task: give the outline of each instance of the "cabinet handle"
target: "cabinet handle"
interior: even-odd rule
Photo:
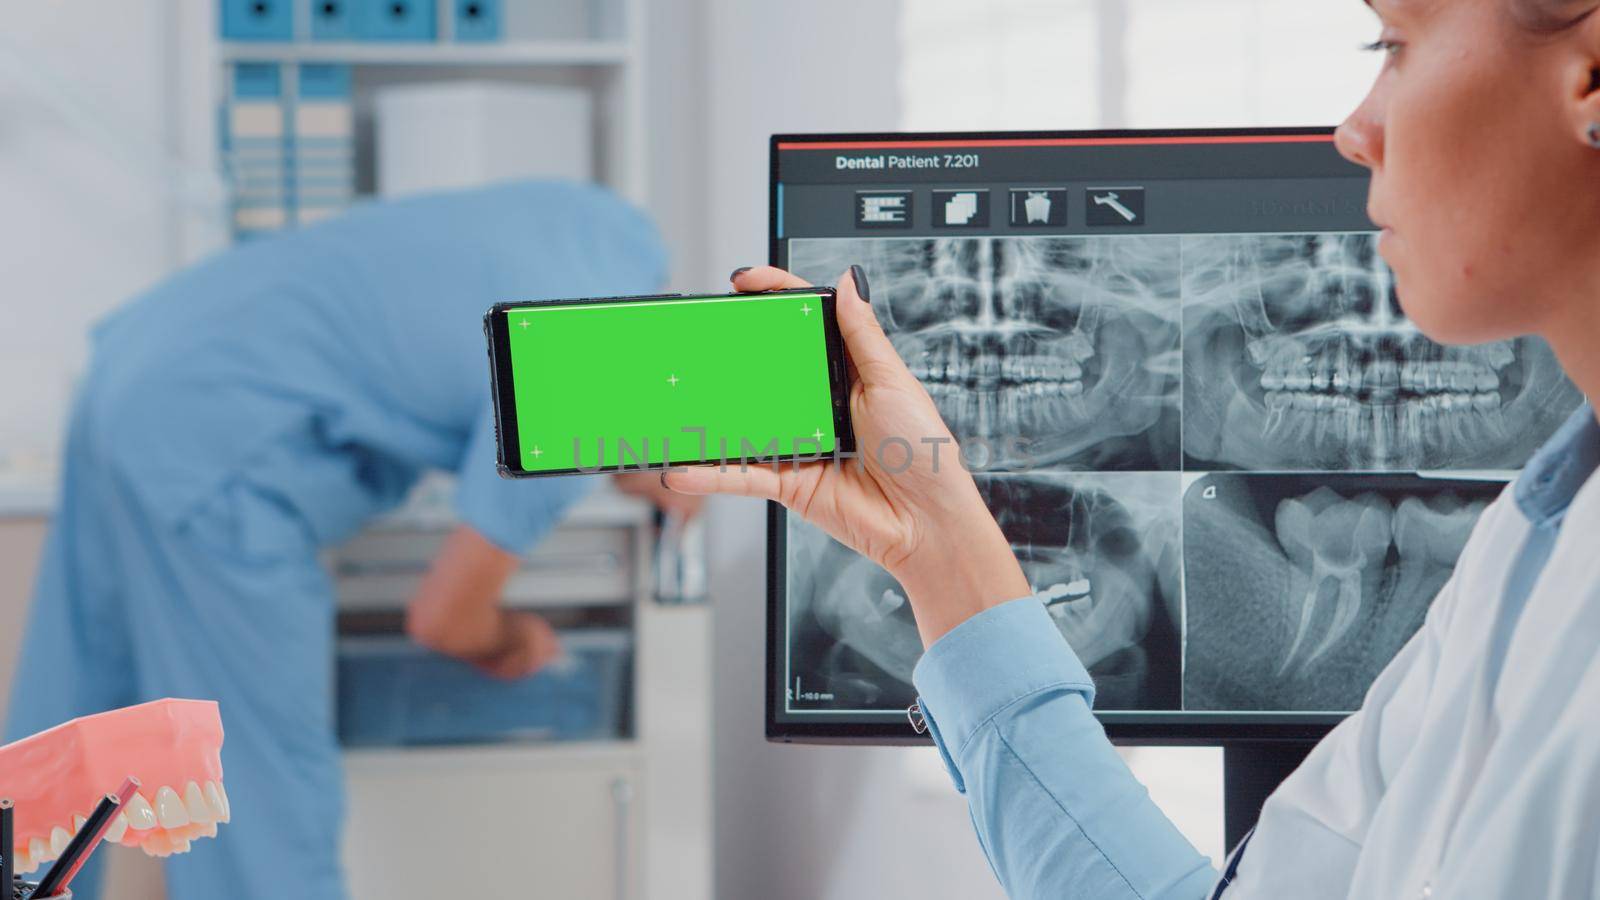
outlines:
[[[614,810],[614,867],[616,900],[628,900],[630,893],[630,877],[632,869],[630,858],[630,840],[633,786],[627,778],[619,777],[612,780],[611,787]]]

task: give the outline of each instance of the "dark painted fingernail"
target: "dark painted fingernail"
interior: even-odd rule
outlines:
[[[734,280],[743,273],[750,271],[752,267],[747,266],[745,267],[741,267],[734,270],[729,277],[730,282]]]
[[[861,266],[853,264],[850,267],[852,279],[858,294],[863,301],[870,303],[870,289],[866,274]]]

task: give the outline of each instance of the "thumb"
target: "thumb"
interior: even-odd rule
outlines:
[[[865,274],[860,266],[853,265],[839,280],[836,295],[836,314],[840,331],[850,362],[864,385],[880,384],[899,377],[912,378],[909,371],[884,332],[871,306],[864,296],[870,296]]]
[[[775,467],[760,463],[740,464],[737,468],[724,466],[698,466],[666,469],[661,473],[661,484],[672,491],[688,494],[702,494],[723,493],[778,501],[782,498],[783,483],[779,472]]]

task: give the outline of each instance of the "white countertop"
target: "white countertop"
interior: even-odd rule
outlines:
[[[24,518],[47,517],[54,510],[57,488],[53,479],[38,478],[32,479],[0,477],[0,518]]]

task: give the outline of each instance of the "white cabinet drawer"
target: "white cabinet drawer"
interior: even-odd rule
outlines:
[[[522,565],[507,582],[504,598],[509,605],[608,603],[631,600],[635,592],[634,529],[618,526],[563,526],[556,529],[527,554]],[[329,554],[329,565],[336,584],[341,609],[393,609],[408,601],[437,553],[448,531],[428,528],[396,529],[366,531]]]

